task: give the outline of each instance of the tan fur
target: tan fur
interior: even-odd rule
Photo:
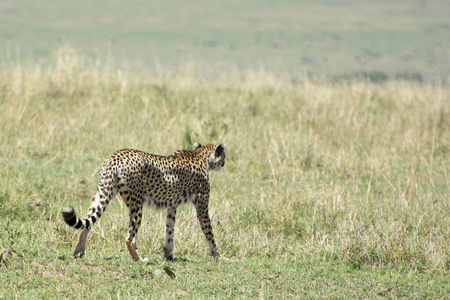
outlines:
[[[93,199],[87,215],[84,219],[77,218],[72,207],[65,207],[62,211],[63,218],[68,225],[81,230],[74,253],[74,257],[82,257],[85,252],[86,238],[90,228],[101,216],[112,199],[118,192],[129,209],[129,227],[126,244],[131,256],[138,261],[144,261],[140,255],[136,245],[136,236],[142,220],[142,210],[144,203],[154,207],[167,209],[166,228],[166,241],[164,247],[164,258],[169,260],[173,259],[172,253],[174,229],[176,210],[179,205],[192,202],[196,208],[197,216],[202,230],[209,244],[211,253],[216,261],[220,256],[211,227],[208,209],[210,191],[209,176],[209,170],[219,170],[224,165],[226,156],[225,145],[203,145],[195,144],[195,150],[180,150],[169,156],[163,156],[151,154],[136,150],[128,149],[118,151],[105,161],[101,170],[96,194]]]

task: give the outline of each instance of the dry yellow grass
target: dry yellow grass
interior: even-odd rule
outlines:
[[[47,68],[25,65],[6,65],[0,72],[0,209],[1,222],[23,233],[15,239],[16,251],[30,261],[40,260],[36,253],[50,249],[58,256],[69,257],[76,234],[60,221],[60,208],[70,203],[81,213],[85,212],[95,191],[98,171],[103,160],[117,149],[129,147],[165,155],[194,143],[227,143],[228,161],[224,170],[212,176],[211,214],[217,239],[224,256],[241,263],[254,259],[289,263],[299,267],[307,261],[344,265],[354,269],[365,268],[436,272],[445,278],[450,266],[448,246],[450,241],[449,167],[450,137],[450,94],[447,88],[396,81],[378,85],[363,81],[336,84],[323,80],[310,80],[294,83],[285,78],[259,71],[241,75],[229,73],[218,79],[205,79],[197,76],[192,66],[177,74],[169,74],[161,70],[146,74],[123,73],[108,63],[90,61],[67,49],[57,54],[55,65]],[[115,202],[93,229],[88,245],[87,261],[118,255],[118,249],[125,249],[126,209]],[[182,208],[176,226],[175,257],[202,258],[208,251],[192,208]],[[148,257],[162,257],[164,216],[148,210],[145,214],[146,223],[138,235],[141,252]],[[18,264],[20,257],[10,256],[11,265]],[[293,295],[276,289],[272,295]]]

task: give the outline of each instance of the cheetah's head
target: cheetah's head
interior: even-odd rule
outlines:
[[[226,144],[222,144],[218,145],[210,145],[204,146],[209,148],[210,147],[212,148],[209,156],[208,159],[209,171],[213,170],[218,171],[225,165],[226,149]],[[196,149],[203,146],[196,144],[194,146]]]

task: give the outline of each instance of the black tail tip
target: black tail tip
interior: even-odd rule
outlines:
[[[70,220],[75,214],[73,207],[69,206],[67,206],[62,209],[62,216],[64,220]]]

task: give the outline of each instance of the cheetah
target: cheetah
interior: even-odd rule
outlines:
[[[76,216],[73,207],[67,206],[62,209],[62,219],[71,227],[81,230],[74,252],[74,257],[79,258],[83,257],[85,253],[86,237],[92,225],[101,217],[111,200],[119,193],[129,210],[129,227],[126,239],[126,244],[132,258],[137,261],[147,261],[147,258],[142,258],[137,248],[136,241],[136,236],[142,222],[142,212],[144,204],[157,209],[167,209],[166,224],[166,236],[163,250],[165,259],[173,261],[173,241],[176,211],[179,205],[190,203],[194,204],[199,223],[209,245],[211,254],[216,261],[221,257],[212,230],[208,209],[210,192],[209,171],[221,169],[225,165],[226,149],[226,144],[217,145],[213,144],[206,145],[194,144],[194,150],[178,150],[174,154],[167,156],[156,155],[133,149],[125,149],[117,151],[103,163],[100,173],[97,190],[90,207],[85,218],[81,219]]]

